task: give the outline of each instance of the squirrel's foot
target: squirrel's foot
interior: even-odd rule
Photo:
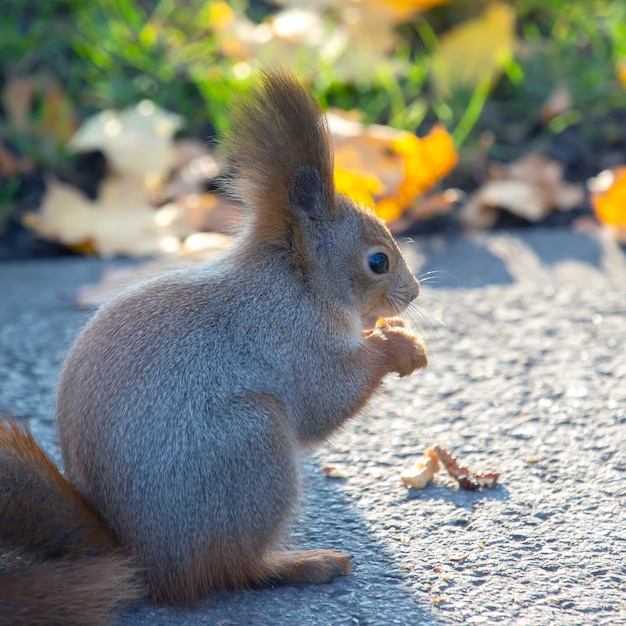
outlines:
[[[351,567],[351,559],[349,555],[341,551],[328,549],[312,549],[314,550],[275,552],[269,553],[265,559],[264,566],[265,572],[264,579],[290,584],[315,583],[327,583],[332,581],[336,576],[349,574]]]
[[[363,332],[363,336],[366,338],[371,335],[375,334],[379,329],[387,327],[390,328],[408,328],[408,323],[404,319],[397,317],[390,318],[379,318],[376,323],[374,327]]]
[[[394,328],[407,328],[408,324],[403,318],[397,317],[390,318],[382,318],[379,322],[380,325],[385,325]]]
[[[415,370],[426,367],[428,361],[425,346],[421,335],[407,328],[405,322],[400,318],[392,318],[388,319],[381,319],[377,324],[372,336],[377,335],[384,338],[384,350],[389,363],[389,371],[395,371],[402,377],[411,373]]]

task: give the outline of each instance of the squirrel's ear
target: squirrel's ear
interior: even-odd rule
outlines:
[[[288,202],[291,208],[300,212],[312,219],[319,219],[328,209],[328,203],[327,194],[320,174],[318,170],[311,166],[302,166],[295,173],[289,194]]]

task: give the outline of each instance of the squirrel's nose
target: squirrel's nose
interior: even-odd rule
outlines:
[[[412,302],[416,299],[419,294],[420,290],[420,285],[419,281],[415,278],[414,284],[414,288],[413,292],[410,297],[410,301]]]

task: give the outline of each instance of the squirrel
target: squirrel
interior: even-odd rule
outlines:
[[[325,439],[366,404],[388,373],[405,376],[428,363],[422,337],[398,317],[419,294],[419,285],[385,224],[372,211],[335,191],[331,140],[325,116],[311,93],[290,73],[266,70],[239,99],[232,112],[232,129],[226,136],[230,175],[225,185],[246,210],[234,243],[220,258],[192,268],[171,271],[126,289],[95,313],[70,349],[61,372],[57,396],[58,431],[65,474],[61,474],[26,429],[6,420],[0,427],[0,546],[6,554],[0,562],[0,624],[106,624],[118,610],[146,596],[158,603],[189,605],[219,590],[272,583],[323,583],[350,572],[350,555],[335,549],[286,550],[280,548],[299,498],[300,452]]]

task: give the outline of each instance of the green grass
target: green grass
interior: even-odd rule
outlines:
[[[27,131],[16,132],[4,119],[0,131],[25,153],[46,164],[62,156],[63,137],[46,138],[41,128],[50,83],[62,86],[67,115],[83,118],[98,110],[130,106],[145,98],[182,115],[191,130],[201,128],[206,122],[219,131],[227,126],[225,111],[240,81],[234,69],[238,60],[223,57],[214,33],[210,5],[203,0],[5,0],[0,35],[1,88],[14,76],[33,77],[41,89],[33,103]],[[557,133],[589,116],[599,118],[611,108],[626,106],[625,92],[616,75],[616,66],[626,59],[626,4],[618,0],[518,0],[512,3],[518,17],[519,50],[496,84],[481,79],[472,89],[459,89],[444,100],[434,90],[429,77],[429,61],[443,31],[479,13],[488,4],[482,0],[471,4],[458,1],[433,9],[398,29],[398,44],[392,60],[408,68],[399,75],[393,71],[391,63],[382,63],[357,81],[345,81],[331,63],[319,63],[313,82],[314,93],[324,104],[362,111],[364,121],[385,123],[413,131],[438,119],[452,132],[457,147],[467,143],[472,150],[478,132],[489,121],[480,119],[485,108],[503,110],[503,119],[533,118],[556,85],[563,82],[572,94],[573,108],[551,122],[545,133]],[[235,9],[259,19],[267,15],[267,7],[242,1],[232,3]]]

